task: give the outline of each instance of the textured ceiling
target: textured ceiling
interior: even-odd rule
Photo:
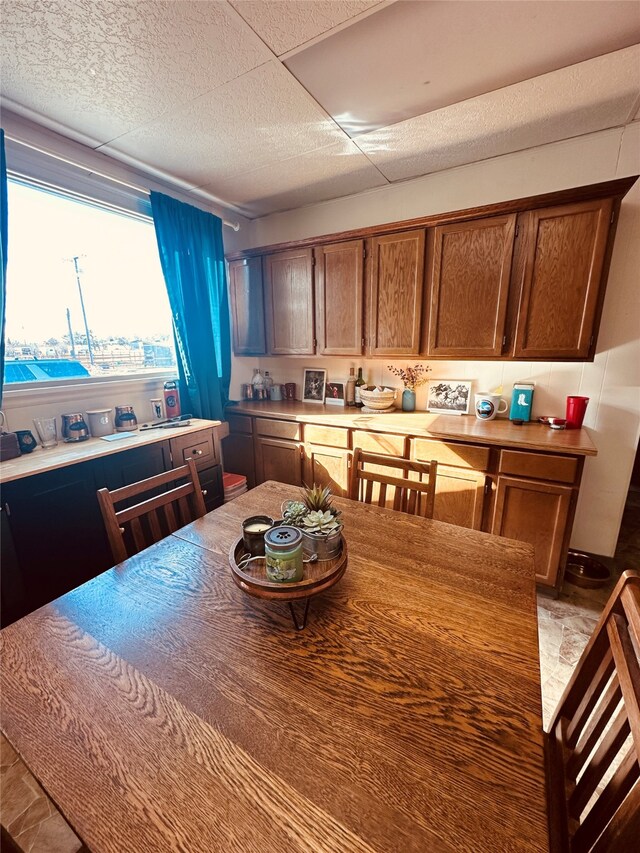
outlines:
[[[372,0],[4,0],[0,29],[1,92],[5,106],[110,156],[205,190],[231,209],[253,217],[367,190],[388,183],[629,122],[638,115],[640,100],[640,4],[636,2],[465,2],[379,2]]]

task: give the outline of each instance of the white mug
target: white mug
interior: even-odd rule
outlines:
[[[486,421],[494,419],[496,415],[506,413],[508,406],[508,402],[499,395],[480,392],[475,394],[475,411],[476,417],[480,420]]]

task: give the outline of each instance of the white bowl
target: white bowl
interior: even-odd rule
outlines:
[[[361,400],[368,409],[383,410],[390,408],[394,403],[396,395],[396,390],[376,392],[360,389],[360,396]]]

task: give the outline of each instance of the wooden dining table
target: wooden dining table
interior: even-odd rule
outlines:
[[[2,730],[88,848],[95,853],[170,851],[242,853],[360,853],[549,851],[533,555],[527,544],[338,498],[349,553],[347,570],[338,584],[312,601],[306,630],[295,631],[286,605],[252,598],[234,584],[227,556],[245,518],[258,512],[278,517],[282,500],[297,496],[296,488],[268,481],[2,631]]]

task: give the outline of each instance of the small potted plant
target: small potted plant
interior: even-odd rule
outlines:
[[[407,412],[415,410],[415,404],[416,400],[415,389],[428,381],[427,374],[431,368],[417,363],[414,367],[408,366],[405,368],[396,368],[388,364],[388,370],[402,380],[405,388],[402,398],[402,409]]]
[[[342,547],[342,523],[339,519],[341,513],[332,505],[330,488],[318,486],[314,483],[312,487],[306,486],[302,493],[302,499],[297,501],[286,501],[283,505],[283,518],[286,523],[300,528],[303,536],[303,551],[306,557],[317,555],[318,560],[333,559],[339,555]]]

